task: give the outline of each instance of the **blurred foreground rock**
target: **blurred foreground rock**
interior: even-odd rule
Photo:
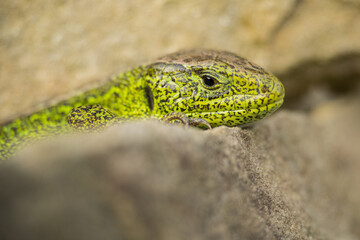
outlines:
[[[328,124],[324,128],[317,126],[317,120],[332,111],[316,113],[311,118],[303,114],[283,111],[247,129],[221,127],[208,131],[171,126],[165,126],[155,122],[143,122],[119,125],[97,135],[60,139],[35,146],[16,158],[0,165],[0,239],[51,239],[55,240],[82,239],[296,239],[356,239],[360,237],[359,227],[360,220],[359,163],[353,148],[340,152],[336,142],[328,141]],[[350,118],[359,116],[360,112],[352,111]],[[331,126],[340,120],[334,117]],[[354,140],[359,140],[359,136],[352,135]]]

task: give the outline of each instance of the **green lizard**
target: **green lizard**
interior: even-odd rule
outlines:
[[[187,125],[201,126],[210,128],[221,125],[235,126],[252,122],[261,119],[277,110],[283,104],[284,92],[284,87],[277,78],[260,67],[245,59],[228,52],[208,50],[191,50],[171,54],[161,58],[149,65],[141,66],[112,78],[104,85],[98,88],[90,90],[45,109],[14,120],[0,127],[0,159],[7,159],[26,143],[51,135],[70,132],[76,130],[87,131],[102,128],[125,119],[142,119],[153,118],[168,121],[178,120]]]

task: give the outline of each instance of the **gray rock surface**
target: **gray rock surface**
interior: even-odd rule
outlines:
[[[50,141],[28,149],[16,158],[0,167],[0,214],[1,239],[358,239],[360,235],[358,228],[360,217],[360,200],[358,171],[360,166],[354,149],[347,151],[336,143],[328,140],[327,128],[317,126],[316,119],[321,118],[321,113],[314,113],[313,117],[293,112],[284,111],[247,129],[221,127],[208,131],[163,125],[155,122],[143,122],[119,125],[99,134],[88,136],[78,136]],[[359,141],[359,136],[351,140]],[[335,115],[332,124],[337,122]]]

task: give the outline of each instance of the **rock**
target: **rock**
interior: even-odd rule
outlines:
[[[336,194],[332,194],[330,198],[344,198],[342,207],[336,210],[332,210],[338,211],[338,215],[346,215],[351,216],[351,224],[349,225],[359,238],[360,234],[360,204],[360,195],[357,189],[360,184],[360,150],[359,146],[360,138],[360,127],[359,123],[360,117],[360,92],[352,95],[321,104],[313,111],[310,116],[325,136],[323,140],[324,147],[331,157],[327,163],[330,169],[334,169],[328,178],[332,178],[333,184],[337,190]]]
[[[165,126],[155,122],[142,122],[119,125],[99,134],[60,139],[46,142],[28,149],[16,158],[0,166],[0,214],[1,239],[182,239],[358,239],[360,235],[357,227],[360,219],[360,198],[357,170],[348,171],[357,159],[347,159],[346,165],[339,171],[340,158],[331,151],[334,144],[327,146],[326,135],[313,119],[304,114],[284,111],[247,129],[221,127],[208,131],[171,126]]]

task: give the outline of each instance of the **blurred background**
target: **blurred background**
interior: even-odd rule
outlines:
[[[352,232],[360,236],[359,228],[355,226],[360,223],[360,147],[360,0],[245,0],[199,1],[187,0],[137,0],[133,1],[119,0],[51,0],[0,0],[0,123],[39,108],[53,99],[60,99],[80,91],[105,82],[110,75],[147,63],[158,57],[181,49],[196,48],[209,48],[229,51],[249,59],[273,73],[284,83],[286,91],[285,103],[281,110],[305,114],[324,136],[323,141],[334,158],[329,163],[334,172],[325,178],[335,178],[332,182],[340,195],[345,199]]]
[[[1,0],[0,8],[0,122],[25,112],[31,112],[30,108],[72,91],[88,87],[90,83],[105,82],[110,75],[150,61],[162,55],[182,49],[195,48],[207,48],[227,50],[252,60],[275,74],[284,82],[287,93],[286,106],[295,109],[308,109],[328,98],[356,90],[360,72],[360,0],[286,0],[266,0],[252,1],[248,0],[198,1],[153,0],[120,1],[106,0],[102,1],[84,0],[73,1],[59,0],[49,1]]]

